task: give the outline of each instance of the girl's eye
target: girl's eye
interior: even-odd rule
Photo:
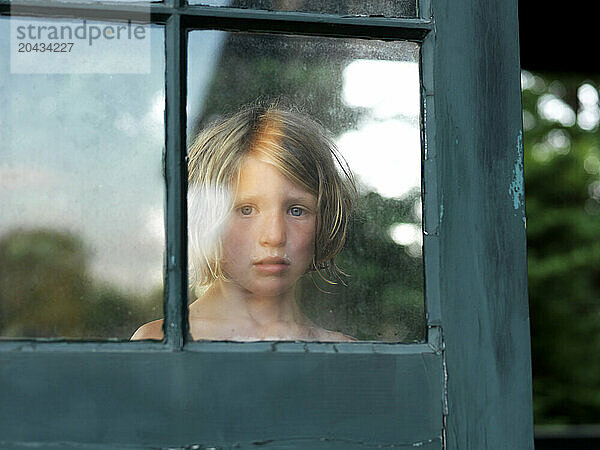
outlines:
[[[251,214],[253,209],[252,208],[251,206],[243,206],[239,209],[242,215],[246,215],[246,216]]]
[[[290,209],[290,214],[295,217],[299,217],[303,215],[305,212],[302,208],[298,207],[293,207],[291,208]]]

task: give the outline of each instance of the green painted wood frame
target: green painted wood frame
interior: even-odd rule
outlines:
[[[121,20],[143,16],[150,7],[153,22],[166,25],[166,258],[165,342],[81,342],[25,340],[0,342],[0,448],[135,448],[178,447],[357,448],[385,446],[437,449],[533,449],[529,331],[527,301],[525,227],[517,10],[517,0],[420,0],[418,18],[350,17],[186,6],[179,0],[159,4],[20,1],[19,14]],[[424,344],[348,343],[215,343],[187,342],[185,156],[186,40],[188,28],[209,28],[409,40],[421,43],[424,245],[428,338]],[[10,14],[10,2],[0,0],[0,14]]]

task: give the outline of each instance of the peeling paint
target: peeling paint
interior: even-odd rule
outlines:
[[[514,209],[517,210],[522,209],[523,213],[522,219],[525,224],[524,205],[524,176],[523,153],[523,135],[521,129],[517,138],[517,143],[516,147],[517,151],[516,159],[513,170],[513,176],[508,191],[512,199]]]
[[[193,450],[197,449],[218,450],[229,448],[247,448],[254,447],[277,448],[318,448],[404,448],[416,448],[425,447],[430,448],[441,441],[439,437],[414,442],[394,443],[363,441],[348,439],[340,439],[321,436],[310,437],[278,438],[247,442],[237,442],[233,445],[219,446],[206,446],[202,444],[193,444],[177,448],[179,450]],[[176,448],[170,447],[162,447],[161,450],[175,450]]]
[[[441,440],[437,437],[416,442],[396,443],[361,441],[346,439],[338,439],[322,436],[310,437],[280,438],[223,444],[204,444],[200,443],[186,444],[179,446],[161,446],[122,444],[117,443],[111,444],[110,448],[118,449],[159,450],[220,450],[236,448],[253,448],[257,447],[272,448],[378,448],[420,448],[425,446],[429,449]],[[10,442],[0,441],[1,448],[24,448],[58,450],[63,449],[99,450],[107,448],[104,444],[87,443],[68,441],[44,442]]]
[[[449,413],[448,386],[448,371],[446,357],[446,353],[444,332],[441,326],[440,329],[441,346],[442,358],[443,380],[443,400],[442,423],[442,442],[441,442],[443,450],[446,450],[447,446],[447,428],[448,424],[447,421]]]

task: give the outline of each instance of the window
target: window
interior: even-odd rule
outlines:
[[[1,17],[0,25],[5,54],[27,45],[30,51],[15,52],[13,60],[5,59],[2,64],[2,112],[5,134],[2,153],[0,198],[1,220],[2,274],[0,336],[7,338],[115,338],[128,339],[137,323],[162,313],[162,253],[165,246],[163,220],[164,189],[161,171],[162,149],[164,145],[164,28],[137,25],[137,30],[153,48],[133,49],[127,44],[116,46],[124,51],[119,58],[106,57],[100,43],[71,38],[75,50],[90,54],[33,51],[33,44],[61,50],[64,41],[52,40],[48,28],[82,35],[103,26],[117,29],[119,22],[86,22],[76,19],[34,19]],[[134,64],[129,68],[120,64],[121,58],[133,58]],[[36,39],[18,39],[21,33]],[[142,73],[130,73],[139,67],[143,67]],[[86,62],[96,63],[96,67],[85,67]],[[11,31],[14,35],[11,49]]]
[[[48,342],[31,340],[1,341],[2,440],[11,444],[70,442],[74,445],[179,446],[281,445],[290,447],[386,445],[420,446],[424,448],[465,448],[468,442],[479,448],[502,440],[509,449],[532,445],[524,245],[520,119],[516,23],[492,19],[517,17],[515,3],[490,1],[491,13],[476,1],[453,6],[422,0],[412,18],[325,14],[184,5],[176,2],[146,4],[20,3],[19,16],[50,16],[111,22],[143,17],[149,8],[154,25],[165,30],[165,135],[164,170],[166,182],[165,337],[164,342]],[[186,328],[187,276],[185,152],[187,139],[186,118],[187,69],[195,62],[186,53],[198,34],[209,32],[192,30],[218,30],[241,36],[291,36],[295,39],[347,42],[362,39],[412,43],[419,46],[423,199],[423,239],[426,327],[421,343],[406,344],[380,342],[324,343],[266,342],[245,343],[188,341]],[[468,38],[473,33],[496,50],[489,53]],[[2,2],[2,14],[10,14],[10,4]]]
[[[360,191],[357,210],[350,221],[345,248],[336,260],[342,271],[348,274],[339,280],[330,276],[336,285],[324,280],[314,271],[301,278],[296,291],[300,307],[308,317],[327,329],[338,331],[362,340],[401,342],[422,342],[425,338],[420,187],[421,179],[419,45],[413,42],[372,40],[331,37],[195,30],[188,34],[188,141],[193,142],[196,129],[201,129],[217,117],[236,111],[241,105],[272,101],[289,102],[332,131],[339,150],[357,179]],[[188,202],[189,226],[192,230],[199,206]]]

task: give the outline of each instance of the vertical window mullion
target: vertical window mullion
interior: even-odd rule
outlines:
[[[431,0],[419,0],[417,4],[418,15],[417,16],[421,19],[426,20],[430,20],[431,18]]]
[[[187,190],[186,143],[186,33],[182,25],[181,16],[177,13],[170,16],[167,21],[165,43],[166,75],[166,141],[165,164],[166,192],[166,238],[167,242],[165,267],[166,271],[166,294],[164,332],[167,344],[174,349],[182,349],[187,333],[187,209],[186,194]]]

